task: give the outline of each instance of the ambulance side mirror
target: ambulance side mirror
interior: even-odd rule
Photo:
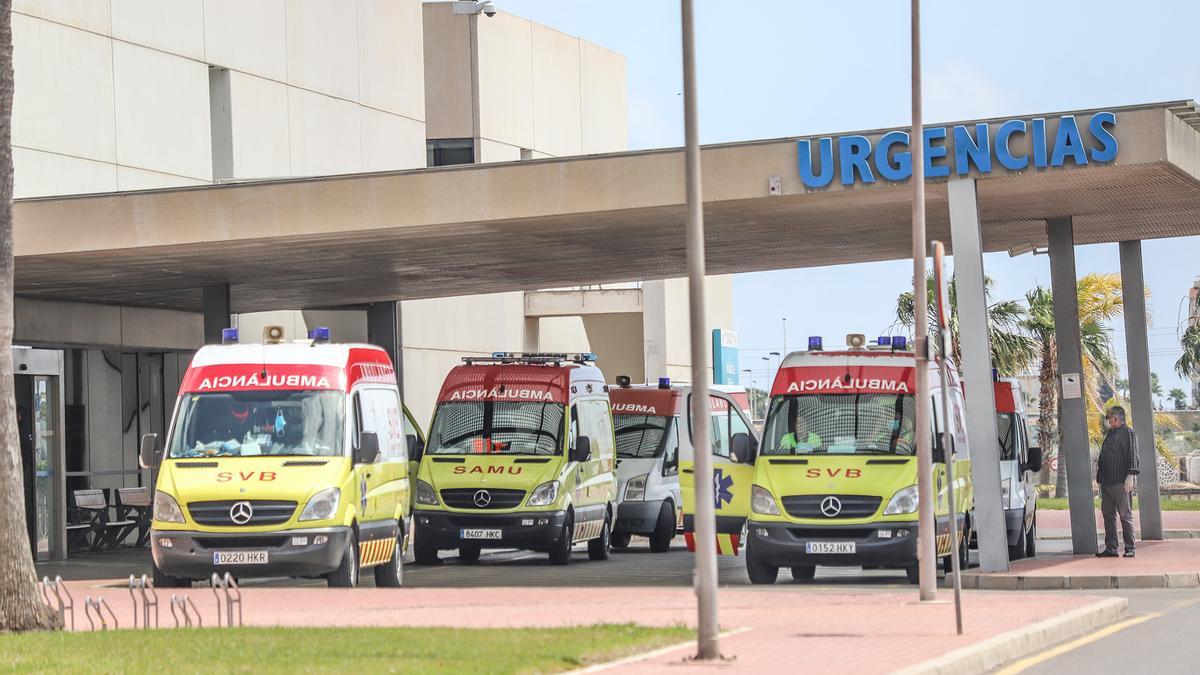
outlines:
[[[734,462],[741,463],[753,463],[755,451],[753,440],[749,434],[744,432],[740,432],[733,435],[731,441],[731,455]]]
[[[357,464],[372,464],[378,461],[380,454],[380,449],[378,435],[374,432],[364,431],[360,433],[358,446],[355,450],[354,455],[354,462]]]
[[[591,457],[591,449],[590,438],[586,436],[581,436],[576,439],[575,447],[571,448],[569,457],[570,461],[579,462],[587,462]]]
[[[406,436],[407,443],[408,457],[409,461],[419,461],[423,455],[425,448],[424,442],[415,434],[410,434]]]
[[[1043,453],[1041,447],[1030,447],[1028,450],[1028,459],[1021,467],[1021,471],[1041,472],[1043,465]]]
[[[142,469],[150,469],[157,468],[160,459],[159,452],[158,434],[154,433],[150,433],[142,436],[140,441],[139,458],[139,463]]]

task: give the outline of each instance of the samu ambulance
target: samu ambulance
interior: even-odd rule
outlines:
[[[401,402],[392,364],[385,350],[369,345],[328,343],[328,329],[314,328],[308,341],[285,343],[279,326],[265,328],[265,344],[237,344],[237,329],[225,330],[225,344],[201,347],[184,376],[158,468],[150,539],[155,584],[161,587],[184,585],[229,571],[236,577],[325,577],[331,587],[354,587],[362,569],[372,568],[378,586],[400,586],[403,574],[402,557],[410,530],[409,460],[418,458],[424,443],[418,428]],[[142,462],[152,467],[161,454],[156,434],[142,438]]]
[[[994,381],[994,392],[999,449],[1002,503],[1004,508],[1010,559],[1015,560],[1033,556],[1036,552],[1037,473],[1042,469],[1042,453],[1040,448],[1032,445],[1027,419],[1024,410],[1024,396],[1018,379],[1005,378]]]
[[[440,391],[430,430],[428,449],[421,461],[415,492],[415,559],[418,564],[438,564],[438,550],[457,549],[460,562],[476,563],[483,548],[520,548],[548,553],[551,564],[568,565],[574,543],[587,542],[590,559],[607,560],[611,550],[611,530],[616,515],[615,444],[608,389],[592,355],[495,353],[491,358],[469,357],[449,373]]]
[[[910,583],[917,581],[917,459],[915,455],[916,377],[927,377],[933,408],[936,551],[947,567],[956,550],[964,567],[972,521],[973,497],[961,382],[954,367],[950,366],[950,411],[943,409],[940,380],[936,363],[931,362],[926,372],[917,373],[914,353],[905,350],[906,340],[884,337],[869,347],[861,333],[847,336],[848,349],[824,352],[820,337],[810,338],[808,351],[790,353],[783,361],[772,388],[761,448],[755,463],[746,549],[746,568],[753,584],[774,583],[781,567],[788,567],[795,580],[811,580],[820,565],[903,568]],[[942,455],[954,461],[957,514],[948,513],[948,487]],[[959,522],[959,542],[951,542],[949,525],[952,515]],[[941,448],[940,433],[949,425],[952,448]]]

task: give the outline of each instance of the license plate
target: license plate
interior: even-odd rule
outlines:
[[[460,539],[485,540],[496,540],[501,539],[501,529],[495,529],[465,528],[460,531]]]
[[[856,542],[806,542],[806,553],[811,554],[852,554],[856,552]]]
[[[214,565],[256,565],[268,563],[268,551],[217,551],[213,553],[213,561]]]

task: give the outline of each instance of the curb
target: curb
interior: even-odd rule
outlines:
[[[896,673],[906,675],[930,674],[943,675],[971,674],[987,672],[1001,665],[1035,653],[1053,645],[1090,632],[1099,627],[1113,623],[1125,617],[1128,612],[1128,601],[1123,598],[1106,598],[1097,602],[1023,628],[996,636],[970,646],[953,651],[939,657],[896,671]]]
[[[632,654],[624,657],[609,661],[590,665],[582,668],[567,671],[565,675],[580,675],[608,670],[614,668],[639,662],[682,649],[695,646],[697,640],[689,639],[688,641],[667,645],[650,651]],[[720,638],[725,638],[749,631],[750,627],[743,627],[718,633]],[[713,665],[725,665],[719,662]]]
[[[1006,591],[1021,590],[1078,590],[1200,588],[1200,572],[1141,575],[1067,575],[1063,576],[1047,575],[1002,575],[962,574],[962,585],[963,589]]]

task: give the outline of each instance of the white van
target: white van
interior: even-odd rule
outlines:
[[[1010,560],[1016,560],[1034,556],[1036,552],[1037,477],[1042,467],[1042,449],[1033,445],[1024,406],[1024,397],[1019,381],[1010,377],[994,381],[994,391],[1000,464],[1002,504],[1004,508]]]
[[[690,487],[690,479],[680,483],[680,468],[690,478],[692,452],[689,407],[691,387],[685,384],[672,384],[668,378],[660,378],[658,384],[631,385],[628,377],[621,376],[610,394],[617,444],[618,516],[613,535],[614,548],[627,548],[633,535],[648,536],[652,552],[666,552],[678,529],[690,530],[690,513],[685,517],[683,487]],[[729,462],[734,434],[746,434],[747,447],[757,444],[749,419],[746,391],[741,387],[710,385],[710,419],[706,425],[713,448],[723,461]],[[736,547],[745,516],[734,523],[727,523],[725,548]],[[688,536],[689,548],[694,544]]]

